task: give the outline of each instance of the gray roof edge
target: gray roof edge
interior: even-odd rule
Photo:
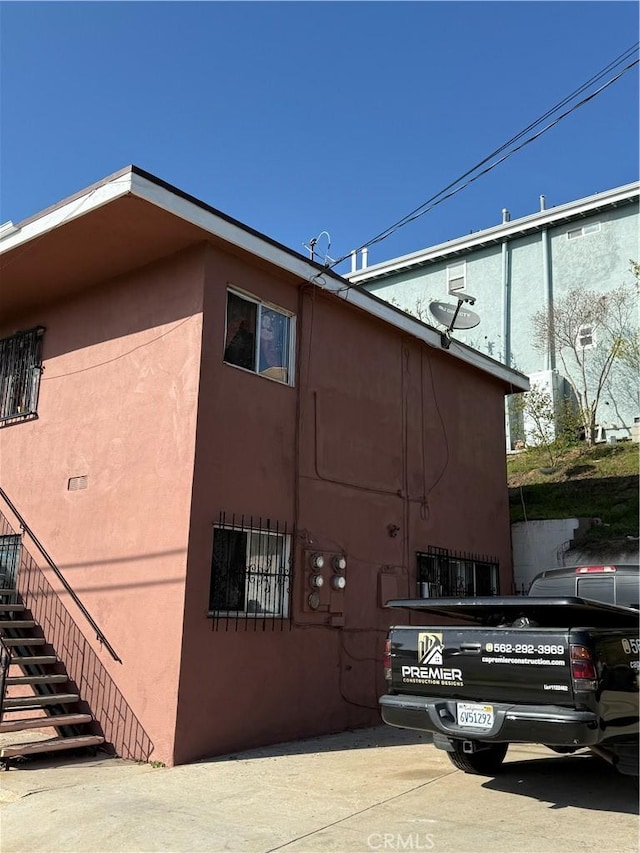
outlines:
[[[551,227],[560,221],[583,218],[590,213],[609,207],[616,207],[619,203],[631,202],[640,196],[640,180],[622,186],[541,211],[457,238],[401,256],[366,267],[343,275],[348,281],[362,283],[374,278],[393,274],[407,268],[420,265],[439,258],[473,249],[491,240],[497,240],[519,235],[524,231],[533,231],[545,227]]]

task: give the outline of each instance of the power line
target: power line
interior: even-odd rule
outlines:
[[[634,60],[592,93],[558,116],[550,123],[461,185],[456,186],[491,160],[512,146],[527,134],[571,101],[635,54],[640,43],[636,42],[588,80],[497,149],[489,154],[467,171],[406,215],[357,248],[345,254],[332,263],[328,268],[333,268],[344,261],[353,253],[382,241],[403,227],[419,218],[447,199],[458,193],[483,175],[495,168],[501,163],[551,129],[563,119],[598,95],[614,83],[638,63],[638,59]]]

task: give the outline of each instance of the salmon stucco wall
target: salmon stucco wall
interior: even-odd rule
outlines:
[[[431,545],[498,557],[503,588],[510,592],[511,574],[508,506],[504,452],[503,385],[493,379],[393,329],[332,296],[210,249],[206,269],[202,360],[182,658],[174,761],[180,763],[208,755],[378,722],[377,698],[384,689],[381,660],[384,635],[395,615],[382,607],[388,598],[416,596],[416,552]],[[292,618],[263,626],[255,620],[213,621],[208,615],[213,526],[220,512],[273,519],[295,528]],[[298,342],[295,387],[290,387],[223,363],[226,293],[230,285],[296,314]],[[329,594],[326,613],[309,610],[309,554],[317,552],[346,556],[346,589]]]
[[[40,324],[46,327],[43,343],[44,363],[37,420],[0,429],[0,482],[123,661],[117,664],[94,642],[93,633],[66,593],[62,598],[125,699],[131,717],[139,722],[151,745],[150,759],[172,762],[194,449],[202,320],[202,248],[197,247],[112,281],[100,283],[69,301],[35,309],[0,329],[1,335]]]

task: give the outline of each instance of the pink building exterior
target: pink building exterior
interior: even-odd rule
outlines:
[[[3,233],[0,240],[0,340],[39,327],[42,368],[35,414],[8,400],[14,415],[0,421],[0,486],[120,658],[114,660],[26,533],[23,551],[47,579],[69,622],[59,630],[58,653],[71,668],[77,644],[64,644],[71,631],[81,634],[95,662],[76,679],[102,730],[120,754],[171,765],[221,753],[376,723],[378,697],[384,690],[381,661],[384,636],[392,617],[383,605],[389,598],[418,596],[425,558],[432,568],[443,553],[467,554],[467,580],[511,593],[511,556],[504,446],[504,395],[528,388],[525,377],[454,341],[443,350],[439,333],[321,267],[132,166]],[[240,319],[249,317],[249,356],[226,348]],[[258,347],[271,334],[280,346],[270,365]],[[16,534],[21,522],[2,498],[0,510]]]

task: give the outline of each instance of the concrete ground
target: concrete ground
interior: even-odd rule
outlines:
[[[28,762],[0,774],[0,850],[4,853],[142,853],[153,851],[179,853],[231,851],[235,853],[312,853],[316,851],[441,851],[449,853],[573,853],[579,851],[622,853],[638,851],[637,794],[632,782],[590,755],[559,756],[539,746],[511,747],[501,776],[494,778],[467,775],[454,769],[444,753],[432,747],[426,735],[382,727],[270,747],[170,769],[106,758],[64,759],[60,756]]]

